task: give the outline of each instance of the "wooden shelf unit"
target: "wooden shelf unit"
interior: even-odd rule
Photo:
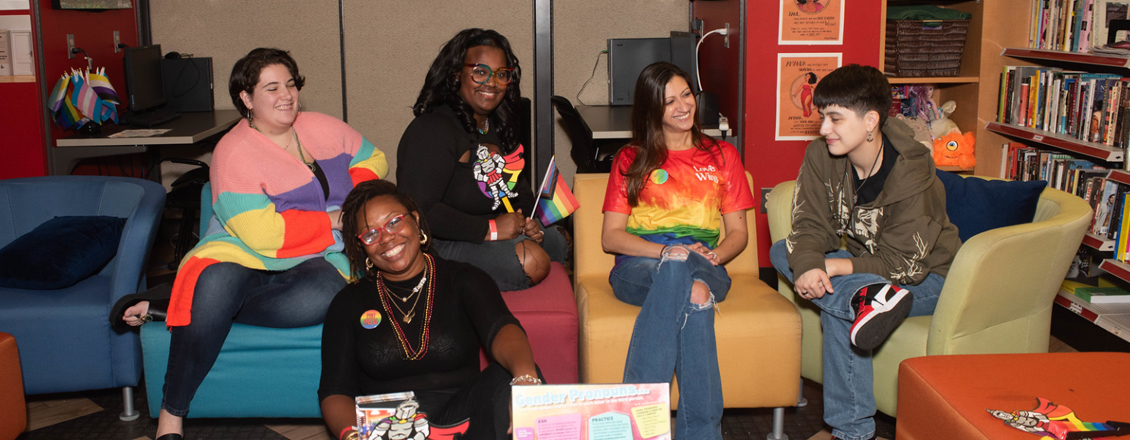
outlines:
[[[1060,150],[1094,159],[1110,162],[1124,162],[1124,153],[1122,149],[1103,144],[1084,141],[1073,138],[1067,135],[996,122],[988,122],[985,127],[987,131],[1051,147]]]
[[[958,75],[953,77],[898,77],[888,76],[888,81],[892,84],[935,84],[936,102],[940,104],[949,101],[955,101],[956,109],[950,118],[962,131],[976,130],[980,124],[978,118],[980,105],[979,98],[983,93],[981,85],[985,80],[982,74],[982,46],[984,15],[985,2],[978,0],[938,0],[918,1],[896,0],[881,0],[882,23],[880,27],[879,50],[879,69],[885,71],[886,11],[888,6],[913,5],[927,3],[972,14]],[[974,170],[960,170],[964,172],[972,171],[976,174],[983,174],[976,171],[982,168],[980,155],[978,155],[978,164]]]
[[[1001,50],[1001,56],[1017,58],[1023,58],[1044,61],[1048,61],[1090,65],[1130,69],[1130,57],[1122,56],[1099,55],[1087,53],[1081,53],[1036,49],[1007,47]]]

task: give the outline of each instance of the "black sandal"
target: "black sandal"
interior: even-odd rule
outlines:
[[[109,320],[113,328],[119,332],[126,332],[132,327],[122,320],[125,310],[142,301],[149,301],[148,313],[140,318],[145,323],[152,321],[165,321],[167,310],[171,296],[172,284],[164,283],[143,292],[125,295],[116,302],[111,309],[109,316]]]

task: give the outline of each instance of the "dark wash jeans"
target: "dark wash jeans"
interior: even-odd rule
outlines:
[[[346,281],[334,266],[321,257],[316,257],[285,271],[268,271],[252,269],[233,263],[220,263],[207,267],[199,276],[193,297],[191,323],[186,326],[170,327],[171,337],[162,408],[173,415],[184,417],[188,412],[190,403],[203,380],[214,364],[233,323],[276,328],[292,328],[316,325],[323,322],[330,300],[346,285]],[[264,358],[265,365],[270,361]]]

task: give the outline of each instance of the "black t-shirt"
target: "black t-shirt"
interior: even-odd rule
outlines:
[[[883,144],[882,163],[879,167],[878,171],[868,179],[860,179],[855,171],[851,172],[852,180],[853,185],[858,188],[856,205],[861,205],[869,203],[875,200],[882,191],[886,180],[894,166],[899,155],[894,147],[885,134],[883,136]]]
[[[499,330],[509,324],[521,325],[508,309],[497,287],[485,272],[468,264],[443,260],[436,257],[435,288],[432,317],[428,327],[429,339],[427,351],[422,360],[408,361],[390,321],[396,319],[413,349],[418,349],[425,321],[426,296],[415,307],[416,315],[408,325],[404,323],[400,312],[391,306],[391,313],[383,307],[374,280],[367,278],[347,286],[330,303],[323,329],[322,352],[322,369],[319,392],[319,402],[331,395],[361,396],[406,391],[414,391],[422,409],[433,410],[441,407],[456,390],[474,380],[480,370],[479,347],[490,347]],[[403,296],[419,283],[420,276],[403,282],[386,282],[396,295]],[[380,311],[381,319],[375,328],[365,329],[361,322],[361,315],[370,310]],[[398,305],[407,313],[413,301]],[[421,294],[428,291],[426,284]]]
[[[440,239],[478,243],[483,241],[489,229],[488,221],[507,211],[504,204],[494,208],[494,198],[484,193],[483,186],[475,176],[476,149],[480,144],[497,146],[503,156],[513,152],[501,150],[501,143],[493,129],[482,135],[477,132],[467,133],[449,106],[440,105],[414,119],[402,135],[397,152],[397,181],[400,188],[412,197],[418,205],[434,236]],[[526,217],[531,215],[534,200],[527,173],[521,172],[513,191],[519,196],[509,199],[514,209],[522,209]],[[459,162],[460,157],[469,152],[469,162]],[[509,180],[510,174],[502,173],[499,177]],[[523,158],[528,157],[528,153],[523,153]]]

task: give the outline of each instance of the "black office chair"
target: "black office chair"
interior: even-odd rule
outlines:
[[[165,208],[180,209],[182,214],[177,234],[174,240],[174,253],[173,260],[167,264],[168,270],[177,270],[180,262],[187,253],[199,240],[199,234],[195,230],[200,209],[201,193],[204,186],[209,180],[209,166],[202,161],[184,158],[167,157],[159,160],[152,168],[155,172],[161,162],[170,162],[197,166],[183,174],[172,182],[171,188],[166,197]]]
[[[577,167],[576,173],[607,173],[611,171],[613,157],[622,142],[612,143],[599,143],[594,140],[592,131],[567,98],[555,95],[550,99],[553,105],[562,118],[568,136],[572,144],[570,155]]]

